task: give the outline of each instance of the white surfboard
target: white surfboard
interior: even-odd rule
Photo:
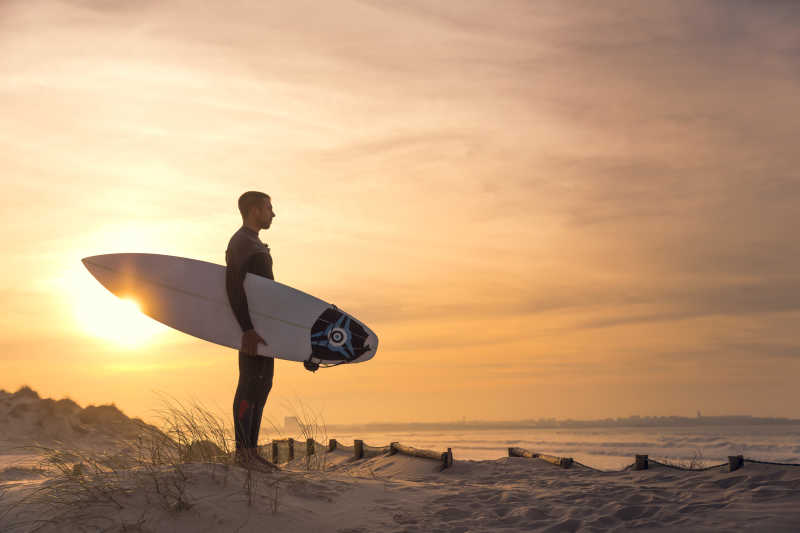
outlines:
[[[101,284],[118,297],[135,299],[144,314],[175,329],[202,339],[240,350],[242,333],[228,300],[225,284],[225,266],[176,256],[139,253],[121,253],[92,256],[82,260],[87,269]],[[375,355],[378,343],[377,336],[361,322],[335,306],[301,291],[258,275],[247,274],[244,281],[250,315],[255,329],[267,342],[267,346],[259,344],[258,355],[296,361],[310,361],[320,363],[352,363],[366,361]]]

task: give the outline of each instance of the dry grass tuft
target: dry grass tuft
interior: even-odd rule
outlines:
[[[702,450],[697,449],[692,457],[684,460],[668,458],[662,458],[657,461],[667,466],[684,470],[702,470],[706,468],[706,462],[703,455]]]
[[[315,445],[315,453],[312,455],[305,455],[305,466],[306,470],[324,470],[326,465],[328,435],[327,426],[321,411],[316,410],[297,397],[294,402],[287,402],[286,407],[287,411],[297,419],[300,430],[300,437],[302,437],[300,444],[300,448],[305,452],[306,440],[311,439],[319,445]]]
[[[156,410],[165,438],[160,438],[156,450],[172,452],[168,462],[201,462],[223,464],[231,464],[234,440],[233,433],[223,418],[196,400],[186,404],[166,394],[160,394],[162,407]]]

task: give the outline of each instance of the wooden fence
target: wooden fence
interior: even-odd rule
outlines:
[[[327,445],[308,439],[304,442],[290,438],[272,441],[269,445],[262,447],[264,455],[277,464],[291,461],[302,457],[308,458],[338,451],[352,454],[352,461],[383,455],[401,454],[408,456],[429,459],[439,462],[443,471],[455,464],[451,447],[444,452],[420,449],[394,442],[386,446],[369,446],[359,439],[353,440],[353,446],[345,446],[335,439],[330,439]],[[800,466],[795,464],[772,463],[745,458],[741,455],[727,457],[729,462],[710,466],[672,464],[651,459],[647,455],[636,454],[634,458],[634,462],[623,470],[641,471],[649,469],[653,465],[681,470],[702,471],[727,466],[730,472],[740,469],[748,462],[754,463],[777,464],[789,466]],[[537,459],[565,469],[575,465],[593,470],[598,470],[582,464],[569,457],[562,457],[539,453],[516,447],[508,447],[508,457]]]
[[[409,456],[435,460],[441,462],[441,470],[453,466],[453,455],[451,447],[444,452],[419,449],[403,445],[398,442],[394,442],[387,446],[369,446],[362,440],[354,440],[352,447],[344,446],[335,439],[330,439],[327,445],[317,442],[313,439],[307,439],[304,443],[291,438],[274,440],[268,446],[262,446],[262,453],[273,462],[277,464],[304,457],[308,458],[312,456],[339,451],[348,452],[352,450],[352,460],[356,460],[383,455],[403,454]]]
[[[745,458],[741,455],[733,456],[728,456],[728,463],[706,466],[692,465],[686,466],[678,464],[672,464],[649,459],[648,455],[635,454],[634,459],[634,463],[622,470],[630,470],[639,471],[649,469],[651,464],[663,467],[691,471],[700,471],[713,469],[727,466],[730,473],[743,467],[746,462],[772,464],[778,464],[786,466],[800,466],[800,465],[781,463],[772,463]],[[543,460],[547,462],[564,468],[568,468],[575,464],[594,470],[598,470],[581,464],[568,457],[558,457],[544,454],[536,453],[521,448],[513,447],[508,447],[508,453],[509,457],[519,457]]]

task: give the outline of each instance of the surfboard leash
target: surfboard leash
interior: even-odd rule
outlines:
[[[346,361],[340,361],[332,363],[320,363],[313,361],[310,356],[308,360],[303,361],[304,367],[307,371],[315,372],[321,368],[330,368],[348,362]]]

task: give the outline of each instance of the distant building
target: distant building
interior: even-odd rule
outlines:
[[[296,435],[301,433],[301,426],[299,421],[296,416],[287,416],[284,420],[284,432],[289,435]]]

